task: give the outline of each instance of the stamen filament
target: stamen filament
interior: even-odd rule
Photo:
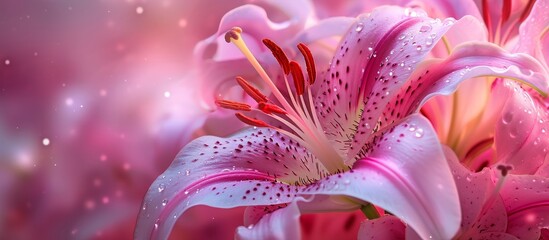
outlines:
[[[319,131],[322,131],[322,127],[318,118],[316,110],[312,99],[311,88],[308,88],[308,99],[311,112],[311,113],[313,117],[313,121],[315,125]]]

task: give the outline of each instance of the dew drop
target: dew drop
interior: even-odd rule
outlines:
[[[431,30],[433,28],[429,25],[424,25],[418,30],[423,33]]]
[[[355,29],[356,32],[361,32],[362,31],[364,27],[363,23],[358,23]]]
[[[158,188],[158,192],[160,193],[164,191],[166,187],[165,184],[159,184]]]
[[[415,125],[411,125],[409,129],[408,130],[412,132],[416,130],[416,126]]]
[[[418,45],[416,48],[417,51],[421,51],[422,50],[422,46]]]
[[[504,114],[502,118],[502,123],[504,124],[508,124],[512,121],[513,117],[513,113],[511,112],[508,112],[504,113]]]
[[[443,22],[443,25],[447,26],[449,25],[453,25],[455,23],[455,19],[451,18],[447,18],[449,19],[445,19]]]
[[[189,193],[189,191],[187,190],[183,193],[186,195],[190,194]]]
[[[168,202],[168,201],[169,200],[165,199],[163,200],[162,201],[162,206],[166,206]]]
[[[419,128],[418,128],[415,133],[415,137],[420,138],[423,136],[423,129]]]
[[[42,143],[44,146],[48,146],[50,143],[50,142],[49,138],[43,138]]]
[[[401,34],[398,38],[400,40],[402,40],[406,38],[406,35],[405,34]]]
[[[185,172],[185,175],[188,176],[190,175],[190,171],[188,168]]]
[[[427,46],[431,46],[433,43],[434,42],[430,39],[427,39],[425,43]]]

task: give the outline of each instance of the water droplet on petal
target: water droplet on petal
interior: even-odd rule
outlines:
[[[356,32],[361,32],[362,31],[364,27],[363,23],[358,23],[355,29]]]
[[[422,46],[418,45],[416,48],[417,51],[421,51],[422,50]]]
[[[406,38],[406,35],[405,34],[401,34],[398,38],[400,40],[402,40]]]
[[[418,30],[423,33],[424,32],[430,31],[432,28],[430,25],[424,25]]]
[[[504,113],[504,114],[502,118],[502,123],[504,124],[508,124],[512,121],[513,117],[513,113],[511,112],[508,112]]]
[[[423,129],[419,128],[418,128],[415,133],[415,137],[420,138],[423,136]]]
[[[163,200],[162,201],[162,206],[166,206],[168,202],[168,201],[169,200],[165,199]]]
[[[185,172],[185,175],[188,176],[190,175],[190,171],[188,168]]]
[[[166,187],[165,184],[159,184],[158,188],[158,192],[160,193],[164,191]]]

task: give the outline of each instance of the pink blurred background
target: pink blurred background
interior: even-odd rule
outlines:
[[[206,112],[196,100],[199,79],[192,78],[192,48],[196,42],[214,33],[223,13],[236,6],[238,2],[224,3],[220,7],[215,0],[197,1],[96,0],[92,1],[49,0],[33,1],[1,0],[0,8],[0,239],[83,239],[132,238],[133,229],[142,198],[152,181],[165,170],[181,147],[192,138],[196,125],[195,117]]]

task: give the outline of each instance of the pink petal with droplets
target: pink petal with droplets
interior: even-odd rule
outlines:
[[[532,98],[528,92],[524,90],[515,83],[511,82],[505,82],[495,86],[493,95],[505,104],[501,110],[501,115],[496,123],[495,142],[496,152],[498,161],[503,163],[513,165],[513,174],[534,174],[543,164],[548,153],[549,139],[547,132],[549,117],[546,111],[540,107],[536,100]]]
[[[371,220],[366,220],[361,223],[360,228],[358,235],[358,240],[374,240],[397,239],[404,239],[405,235],[405,225],[401,220],[394,216],[386,215],[388,216],[383,216],[377,219]]]
[[[487,43],[471,43],[458,46],[450,57],[444,60],[433,60],[424,62],[422,66],[416,70],[411,79],[392,100],[384,112],[384,118],[389,122],[416,111],[423,103],[433,96],[441,94],[446,95],[450,94],[455,91],[459,83],[467,79],[482,76],[490,75],[518,79],[544,94],[549,93],[549,76],[547,72],[539,62],[527,55],[523,54],[511,54],[499,47],[495,45]]]
[[[504,233],[506,229],[507,224],[506,220],[507,216],[503,203],[499,197],[493,198],[494,194],[495,186],[491,179],[490,171],[486,169],[481,172],[475,173],[472,172],[461,164],[451,149],[445,148],[444,150],[454,176],[459,194],[462,214],[461,229],[456,237],[459,239],[468,239],[470,238],[477,239],[485,233]]]
[[[317,93],[316,108],[324,128],[337,149],[345,149],[354,148],[346,155],[354,156],[360,149],[374,129],[378,118],[386,104],[394,93],[406,80],[419,61],[423,59],[446,31],[450,28],[455,21],[451,19],[440,21],[425,17],[425,13],[418,9],[391,7],[384,6],[376,9],[370,14],[365,14],[358,17],[357,21],[342,40],[324,80]]]
[[[529,175],[509,175],[501,190],[500,194],[505,204],[508,214],[509,223],[508,224],[507,232],[521,239],[538,239],[540,236],[540,228],[549,228],[549,179],[544,177]]]
[[[431,236],[435,239],[443,239],[452,237],[458,229],[461,217],[459,208],[457,191],[449,168],[436,136],[427,120],[421,116],[413,115],[399,124],[379,133],[377,140],[371,142],[372,151],[363,159],[356,161],[352,171],[331,176],[306,187],[301,194],[315,194],[344,195],[374,204],[392,213],[400,218],[417,231],[420,236],[424,238]]]
[[[282,183],[274,183],[275,179],[289,183],[296,183],[305,184],[320,178],[326,174],[324,169],[310,153],[295,142],[273,130],[267,129],[249,129],[229,138],[221,138],[208,136],[197,139],[186,146],[179,154],[171,165],[162,175],[157,178],[150,188],[145,198],[136,229],[136,236],[150,236],[154,238],[163,238],[167,237],[177,218],[189,208],[195,205],[207,205],[215,207],[226,208],[241,206],[266,205],[288,203],[295,195],[298,188]]]

